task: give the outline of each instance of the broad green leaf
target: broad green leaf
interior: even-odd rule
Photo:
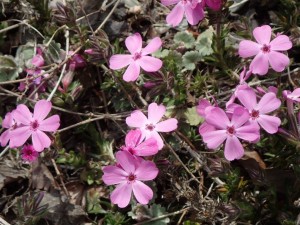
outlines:
[[[209,27],[209,28],[198,36],[196,43],[196,48],[201,56],[205,56],[209,55],[213,53],[212,45],[214,30],[212,26]]]
[[[184,67],[185,67],[186,70],[194,70],[196,67],[196,65],[202,58],[201,54],[197,51],[188,51],[190,52],[186,52],[183,56],[182,62]]]
[[[175,43],[183,44],[181,43],[183,43],[186,48],[192,48],[194,46],[195,42],[195,40],[192,34],[189,33],[184,31],[185,32],[180,32],[176,33],[176,36],[175,34],[174,39]]]
[[[203,118],[199,116],[199,115],[196,110],[196,107],[191,107],[193,108],[188,108],[184,114],[187,122],[188,123],[192,126],[196,126],[200,124],[203,120]]]
[[[29,63],[31,63],[31,59],[33,58],[35,54],[34,48],[34,43],[29,42],[24,45],[19,46],[16,53],[16,57],[15,57],[18,64],[21,68],[30,67]]]
[[[152,55],[155,57],[160,58],[164,58],[168,56],[169,54],[169,50],[165,49],[161,50],[159,50],[153,53]]]
[[[0,56],[0,81],[8,81],[15,80],[20,72],[22,71],[19,67],[17,63],[13,57],[5,55],[6,56]]]
[[[61,62],[61,47],[60,43],[56,43],[56,42],[52,40],[49,45],[45,52],[45,58],[49,63],[56,62]],[[51,38],[47,38],[42,42],[46,45],[47,45],[50,39]]]

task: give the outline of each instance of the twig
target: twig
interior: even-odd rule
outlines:
[[[58,176],[63,187],[64,191],[68,198],[72,197],[71,196],[66,187],[63,181],[62,176],[59,170],[58,169],[57,165],[54,159],[52,158],[51,157],[51,161],[53,165],[57,175]]]
[[[172,216],[188,211],[191,208],[189,207],[187,208],[186,208],[170,213],[156,217],[146,221],[140,222],[133,225],[140,225],[145,224],[159,220],[163,219],[167,217]]]
[[[4,219],[0,217],[0,225],[12,225],[10,224],[4,220]]]
[[[19,26],[23,25],[29,21],[26,20],[24,20],[22,21],[17,24],[12,25],[7,27],[0,30],[0,34],[8,31],[19,27]]]
[[[94,32],[94,34],[98,33],[98,31],[102,29],[102,28],[106,23],[113,13],[114,11],[117,7],[120,2],[120,0],[117,0],[117,1],[114,6],[110,12],[107,16],[99,26]]]
[[[0,158],[8,151],[10,147],[8,145],[0,154]]]

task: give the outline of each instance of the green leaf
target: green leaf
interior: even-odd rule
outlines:
[[[194,70],[196,67],[196,63],[198,63],[202,58],[201,54],[197,51],[188,51],[190,52],[186,52],[183,56],[182,63],[183,61],[183,66],[184,66],[186,70]]]
[[[198,36],[196,43],[196,48],[201,56],[205,56],[209,55],[213,53],[212,45],[214,30],[212,26],[209,27],[209,28]]]
[[[159,50],[153,53],[152,56],[159,58],[164,58],[168,56],[169,54],[169,50],[165,49],[161,50]]]
[[[56,42],[52,40],[49,45],[47,51],[45,51],[45,57],[48,62],[49,60],[49,63],[56,62],[61,62],[61,47],[60,43],[56,43]],[[50,39],[51,38],[47,38],[42,42],[46,45],[47,45]]]
[[[5,55],[6,56],[0,56],[0,81],[8,81],[15,80],[18,76],[19,72],[21,72],[21,71],[17,63],[13,57]]]
[[[184,114],[187,122],[188,123],[192,126],[196,126],[200,124],[203,120],[203,118],[199,116],[199,114],[197,112],[196,107],[191,107],[193,108],[188,108]]]
[[[194,46],[195,42],[195,40],[192,34],[189,33],[184,31],[185,32],[179,32],[175,34],[174,39],[175,43],[183,44],[181,43],[183,43],[186,48],[192,48]]]
[[[24,45],[19,46],[16,53],[16,57],[15,57],[18,64],[21,68],[30,67],[29,63],[31,63],[31,59],[33,58],[35,54],[34,47],[34,43],[29,42]]]

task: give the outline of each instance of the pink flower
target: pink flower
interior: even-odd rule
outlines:
[[[209,115],[211,110],[216,107],[211,105],[211,104],[208,100],[204,99],[199,99],[198,106],[196,108],[198,114],[205,119],[207,114],[208,115]],[[199,127],[199,129],[198,130],[200,135],[209,131],[211,131],[216,130],[214,126],[211,125],[206,122],[203,122]]]
[[[142,133],[142,137],[148,139],[151,137],[155,138],[157,142],[159,150],[160,149],[162,149],[163,145],[163,141],[158,132],[169,132],[174,130],[177,129],[177,125],[178,121],[174,118],[168,119],[164,121],[159,122],[164,115],[166,111],[166,110],[165,106],[161,105],[157,105],[156,103],[151,103],[148,107],[148,119],[140,110],[136,110],[132,112],[130,116],[126,118],[126,122],[128,126],[140,129]]]
[[[37,159],[39,155],[39,153],[34,149],[32,145],[24,145],[24,146],[21,151],[21,156],[22,160],[26,162],[31,163]]]
[[[86,66],[86,63],[83,57],[79,54],[74,54],[73,56],[74,51],[70,51],[69,50],[68,55],[73,55],[70,59],[68,63],[69,67],[71,67],[73,69],[77,69],[82,68]]]
[[[49,132],[53,132],[57,130],[60,125],[60,119],[58,115],[54,115],[46,119],[47,114],[48,115],[50,111],[52,106],[51,102],[44,100],[40,100],[35,104],[33,115],[29,110],[27,106],[23,104],[18,105],[16,110],[14,112],[14,118],[16,122],[22,124],[11,132],[11,140],[16,147],[23,145],[30,136],[32,136],[32,143],[35,150],[39,152],[43,151],[44,148],[48,148],[50,146],[51,142],[50,138],[43,131]]]
[[[266,93],[260,100],[257,104],[257,100],[256,95],[253,89],[249,88],[244,90],[240,90],[237,95],[237,96],[239,100],[248,110],[250,114],[250,122],[252,122],[258,124],[267,132],[271,134],[276,133],[281,123],[281,121],[278,117],[267,115],[265,115],[279,108],[281,104],[280,100],[279,100],[273,92]]]
[[[271,27],[267,25],[263,25],[265,26],[258,27],[253,30],[253,35],[258,43],[252,41],[246,40],[240,42],[239,49],[239,55],[244,58],[255,56],[253,60],[250,65],[250,70],[255,74],[261,75],[265,75],[268,71],[270,64],[273,69],[278,72],[282,72],[289,63],[289,58],[282,53],[277,51],[286,51],[292,47],[292,42],[290,41],[288,36],[284,35],[279,35],[270,42],[271,36]]]
[[[141,156],[148,156],[155,155],[158,151],[158,147],[157,142],[155,138],[151,137],[143,142],[142,136],[142,132],[138,129],[134,130],[132,130],[127,133],[125,140],[125,146],[121,146],[121,150],[130,152],[132,155]]]
[[[112,192],[110,197],[112,202],[122,208],[126,207],[129,203],[131,196],[132,190],[135,197],[139,203],[143,204],[147,204],[152,199],[153,195],[153,191],[146,185],[141,181],[147,181],[155,179],[158,173],[158,170],[154,163],[149,161],[144,160],[141,158],[136,158],[126,151],[120,151],[116,153],[116,158],[118,166],[105,166],[103,169],[104,176],[103,174],[102,178],[105,184],[109,185],[113,185],[117,184],[116,189]]]
[[[300,102],[300,88],[297,88],[292,92],[288,90],[284,90],[283,93],[283,95],[286,99],[291,100],[296,102]]]
[[[226,104],[226,108],[230,107],[228,106],[230,105],[234,102],[237,96],[237,92],[240,90],[245,89],[249,87],[247,83],[246,82],[247,79],[251,76],[252,72],[250,69],[248,72],[245,66],[243,70],[240,74],[240,78],[239,85],[237,85],[233,94],[229,100]]]
[[[13,142],[11,138],[11,132],[18,127],[18,125],[13,116],[14,111],[6,114],[4,120],[2,122],[2,126],[3,128],[7,128],[7,130],[2,133],[0,137],[0,142],[2,147],[6,146],[9,141],[9,145],[11,148],[15,147]]]
[[[157,37],[151,40],[149,44],[144,48],[142,48],[142,38],[139,33],[135,33],[135,34],[126,38],[125,43],[127,48],[131,54],[130,55],[122,54],[113,55],[109,61],[109,67],[114,70],[117,70],[128,66],[128,67],[123,75],[123,78],[126,82],[135,81],[138,77],[140,73],[140,66],[144,70],[148,72],[154,72],[159,70],[162,66],[162,61],[159,59],[147,55],[156,51],[160,48],[162,44],[161,39]]]
[[[177,4],[176,5],[167,17],[166,19],[167,23],[173,26],[174,27],[178,25],[181,21],[182,21],[184,14],[187,19],[188,23],[192,25],[196,25],[198,22],[204,18],[204,5],[201,1],[200,3],[196,0],[161,0],[161,3],[166,6],[171,6],[169,5]]]
[[[222,4],[222,0],[203,0],[205,3],[208,7],[216,11],[220,9]],[[202,0],[198,0],[201,2]]]
[[[221,109],[216,107],[210,111],[210,114],[206,116],[206,122],[215,127],[216,130],[208,131],[202,134],[203,141],[206,143],[208,148],[213,149],[217,149],[226,139],[224,154],[226,159],[230,161],[236,159],[240,159],[244,154],[244,149],[238,138],[249,141],[256,141],[259,137],[259,127],[255,124],[245,124],[249,119],[249,114],[247,110],[242,108],[237,108],[234,112],[230,121],[228,117],[225,112]]]

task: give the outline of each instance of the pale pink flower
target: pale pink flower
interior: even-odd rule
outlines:
[[[34,148],[32,145],[24,145],[21,151],[21,157],[23,161],[30,163],[34,162],[37,158],[38,158],[39,154]]]
[[[126,122],[128,126],[140,129],[142,133],[142,137],[148,139],[153,136],[156,139],[158,146],[159,149],[162,149],[163,145],[163,141],[158,132],[170,132],[176,129],[177,129],[177,123],[178,123],[177,119],[173,118],[172,118],[159,122],[165,114],[166,110],[165,106],[161,105],[157,105],[156,103],[151,103],[148,107],[148,119],[140,110],[136,110],[132,112],[130,116],[126,118]]]
[[[225,140],[225,147],[224,154],[226,159],[230,161],[236,159],[240,159],[244,154],[244,148],[238,138],[248,141],[256,141],[259,137],[259,127],[255,124],[246,124],[249,119],[249,114],[247,110],[243,108],[237,108],[233,113],[231,120],[228,117],[225,112],[221,109],[216,107],[210,111],[209,115],[206,116],[206,122],[215,127],[215,130],[209,131],[202,134],[203,141],[206,143],[208,148],[213,149],[217,149]]]
[[[283,96],[288,99],[293,101],[298,102],[300,103],[300,88],[297,88],[292,92],[288,90],[284,90],[283,92]]]
[[[2,122],[2,126],[3,128],[7,128],[7,130],[2,133],[0,137],[0,142],[2,147],[6,146],[9,141],[9,145],[11,148],[15,147],[13,142],[11,138],[11,132],[18,127],[18,125],[13,116],[14,111],[13,111],[6,114],[5,117]]]
[[[257,43],[252,41],[246,40],[241,41],[239,47],[239,55],[244,58],[255,56],[253,60],[250,65],[250,70],[255,74],[261,75],[265,75],[268,71],[270,64],[273,69],[278,72],[282,72],[289,63],[290,61],[288,57],[284,54],[278,51],[285,51],[292,48],[292,42],[290,41],[288,36],[284,35],[277,35],[271,42],[271,35],[272,31],[270,26],[264,25],[265,26],[258,27],[253,30],[253,35],[257,42]]]
[[[257,104],[257,99],[256,94],[252,88],[249,88],[244,90],[240,90],[237,95],[238,98],[241,103],[246,107],[250,114],[250,122],[252,122],[258,124],[267,132],[271,134],[276,133],[281,123],[281,121],[278,117],[274,116],[266,115],[272,112],[280,107],[281,103],[280,101],[273,92],[266,93],[260,100]]]
[[[141,156],[148,156],[155,155],[158,151],[158,147],[156,139],[152,137],[144,141],[143,140],[142,133],[139,129],[135,129],[128,132],[125,139],[125,146],[121,146],[121,150],[130,152],[132,155]]]
[[[130,202],[132,190],[135,197],[139,203],[143,204],[147,204],[151,200],[153,196],[153,192],[151,188],[144,184],[142,181],[149,181],[155,179],[158,173],[158,170],[156,166],[153,162],[145,160],[139,157],[137,158],[132,155],[126,151],[120,151],[116,153],[117,166],[106,166],[102,169],[104,174],[102,178],[105,184],[109,185],[113,185],[117,184],[116,188],[111,194],[110,198],[112,202],[122,208],[126,207]]]
[[[16,122],[22,124],[10,133],[11,139],[16,147],[23,145],[30,136],[32,136],[32,143],[35,150],[39,152],[43,151],[44,148],[48,148],[51,144],[51,140],[43,131],[49,132],[53,132],[57,130],[60,125],[60,119],[58,115],[54,115],[46,119],[47,114],[48,115],[50,111],[52,106],[51,102],[44,100],[39,100],[35,105],[33,115],[30,111],[26,105],[22,104],[18,105],[14,112],[14,118]]]
[[[161,47],[162,43],[161,38],[157,37],[151,40],[149,44],[144,48],[142,48],[142,38],[139,33],[135,33],[135,34],[126,38],[125,43],[127,48],[131,54],[118,54],[111,57],[109,61],[109,65],[110,69],[117,70],[128,66],[128,67],[123,75],[123,78],[126,82],[135,81],[138,77],[140,73],[140,66],[144,70],[148,72],[154,72],[159,70],[162,66],[162,60],[147,55],[157,51]]]
[[[246,82],[247,79],[251,76],[252,72],[251,70],[248,70],[248,72],[245,66],[243,70],[240,74],[240,78],[239,83],[235,89],[235,90],[231,97],[226,104],[226,108],[230,107],[228,106],[230,105],[234,102],[237,96],[237,92],[240,90],[245,89],[249,87],[247,83]]]
[[[199,99],[198,104],[196,108],[198,114],[205,119],[207,114],[208,116],[210,112],[215,107],[211,105],[211,104],[208,100],[204,99]],[[211,125],[206,122],[203,122],[199,127],[199,129],[198,130],[200,135],[209,131],[211,131],[215,130],[215,127]]]
[[[204,6],[203,2],[198,3],[198,0],[161,0],[162,5],[168,6],[176,4],[175,6],[167,17],[166,19],[167,23],[175,27],[182,21],[184,14],[189,24],[194,25],[198,24],[200,20],[204,19]]]

